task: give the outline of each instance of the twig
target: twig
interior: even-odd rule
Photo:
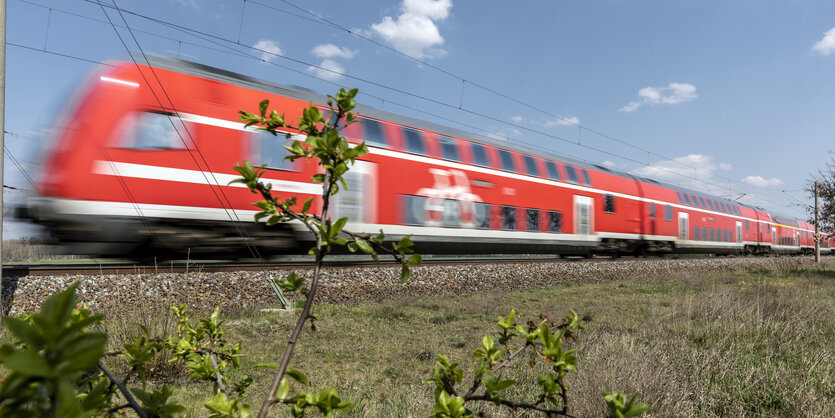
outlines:
[[[570,414],[564,409],[560,410],[543,407],[533,404],[502,399],[498,401],[503,405],[513,408],[520,408],[533,410],[549,414],[554,414],[574,418],[580,418]],[[464,397],[464,401],[484,401],[493,402],[493,400],[483,395],[478,395],[474,396],[468,396]]]
[[[141,418],[147,418],[147,414],[145,412],[140,406],[124,384],[108,369],[106,365],[100,361],[98,364],[98,368],[104,372],[107,377],[117,386],[122,394],[126,399],[129,405],[137,414]]]
[[[215,379],[219,389],[225,396],[228,401],[229,396],[223,383],[222,377],[219,370],[216,360],[213,353],[201,350],[195,351],[202,355],[208,355],[211,362],[212,367],[215,372]]]

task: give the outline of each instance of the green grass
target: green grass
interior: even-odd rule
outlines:
[[[809,263],[776,259],[769,268],[752,271],[668,277],[563,286],[522,291],[373,302],[352,305],[316,305],[316,332],[305,329],[291,366],[308,373],[314,390],[334,386],[357,407],[341,416],[427,416],[432,409],[432,386],[423,382],[430,376],[436,354],[442,353],[467,366],[484,333],[496,334],[495,319],[516,308],[518,324],[545,315],[558,321],[572,308],[586,319],[579,340],[567,342],[579,356],[579,372],[568,377],[571,413],[583,416],[603,416],[606,411],[601,394],[614,390],[641,394],[641,401],[652,405],[651,416],[816,416],[835,416],[835,263],[821,269]],[[246,398],[256,411],[271,379],[271,370],[253,368],[256,363],[276,362],[296,318],[292,315],[263,314],[257,311],[230,314],[226,327],[228,340],[242,343],[245,358],[242,370],[229,374],[233,381],[245,374],[256,379]],[[212,384],[187,382],[185,369],[160,358],[152,373],[158,381],[178,384],[177,399],[189,408],[188,416],[206,416],[202,403],[210,398]],[[156,332],[172,332],[175,323],[161,306],[142,317],[107,319],[105,326],[111,334],[110,350],[140,335],[134,322],[142,323]],[[516,398],[532,399],[538,370],[529,368],[526,357],[512,371],[519,384],[507,391]],[[489,416],[527,416],[485,405],[475,406]],[[290,416],[286,408],[276,406],[275,416]],[[464,382],[472,379],[467,367]]]

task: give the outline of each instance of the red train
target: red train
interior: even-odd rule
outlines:
[[[46,158],[39,197],[31,200],[27,216],[48,227],[57,242],[72,245],[72,252],[108,256],[184,256],[186,252],[244,256],[307,251],[309,237],[292,223],[269,228],[252,222],[256,197],[239,184],[227,185],[237,176],[232,167],[245,159],[268,167],[266,178],[279,195],[318,196],[322,189],[310,181],[316,164],[284,161],[286,139],[247,129],[237,121],[237,110],[254,108],[264,98],[292,119],[311,101],[324,106],[326,97],[192,63],[163,58],[152,68],[121,62],[91,77],[78,94],[55,145]],[[336,216],[349,215],[353,231],[375,232],[382,228],[392,240],[410,233],[418,251],[426,253],[549,253],[567,255],[664,253],[803,253],[814,249],[813,225],[724,199],[598,166],[586,164],[367,107],[357,108],[362,122],[346,128],[345,135],[353,142],[365,141],[371,151],[348,174],[349,189],[336,196]]]

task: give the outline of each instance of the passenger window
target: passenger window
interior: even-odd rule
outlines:
[[[251,160],[255,166],[266,165],[266,169],[283,170],[294,170],[295,163],[285,159],[289,152],[283,147],[286,145],[291,145],[293,140],[287,138],[283,135],[273,135],[266,131],[262,130],[256,131],[246,131],[249,138],[251,153]]]
[[[650,220],[651,219],[655,219],[656,215],[656,205],[654,202],[650,202],[649,213]]]
[[[704,198],[700,197],[699,196],[700,205],[701,203],[701,208],[706,209],[709,207],[707,205]]]
[[[684,193],[686,194],[683,194],[683,197],[686,203],[686,205],[690,206],[694,206],[691,203],[690,199],[688,194]]]
[[[481,166],[486,167],[490,166],[486,148],[483,145],[475,143],[470,143],[470,146],[473,158],[473,164]]]
[[[557,181],[561,181],[558,170],[557,166],[554,162],[550,161],[546,161],[545,163],[548,174],[549,179]]]
[[[571,166],[565,165],[564,167],[566,171],[567,176],[570,183],[574,184],[578,184],[578,179],[577,174],[575,168]]]
[[[746,219],[745,222],[745,230],[747,231],[751,230],[749,228],[749,220]]]
[[[698,226],[694,226],[694,240],[701,240],[700,233],[700,227]]]
[[[676,191],[677,199],[678,197],[678,202],[679,204],[683,204],[683,201],[682,196],[680,192]]]
[[[712,203],[711,199],[707,199],[707,203],[710,210],[713,211],[715,210]]]
[[[481,202],[476,202],[472,204],[474,205],[475,217],[474,222],[475,228],[480,229],[490,229],[490,204]]]
[[[615,197],[611,194],[607,194],[605,195],[604,196],[604,209],[606,213],[610,213],[611,214],[615,213]]]
[[[422,225],[426,222],[425,207],[425,197],[420,196],[404,195],[402,198],[403,218],[403,223],[407,225]]]
[[[515,172],[516,170],[512,154],[506,150],[499,149],[498,151],[500,158],[501,169],[506,171]]]
[[[386,145],[386,141],[383,126],[378,120],[364,118],[361,122],[364,134],[364,140],[367,144],[374,145]]]
[[[502,206],[502,225],[503,229],[508,230],[516,230],[516,208],[511,206]]]
[[[549,231],[556,233],[561,233],[561,212],[555,211],[549,211]]]
[[[525,166],[526,174],[533,176],[539,176],[538,168],[535,161],[533,157],[526,155],[523,158]]]
[[[673,215],[672,206],[670,205],[666,205],[665,208],[665,220],[668,221],[672,221]]]
[[[442,158],[453,161],[460,161],[459,153],[457,146],[457,141],[452,138],[444,136],[438,136],[438,140],[441,148]]]
[[[404,127],[402,128],[405,144],[405,149],[409,152],[420,154],[425,154],[425,149],[423,140],[422,135],[419,131]]]
[[[585,183],[586,186],[591,187],[592,185],[590,178],[590,176],[587,170],[583,169],[582,172],[584,177]]]
[[[539,210],[535,209],[527,209],[526,212],[527,217],[526,218],[527,230],[532,231],[539,231]]]
[[[167,150],[186,149],[185,144],[190,142],[188,137],[195,134],[193,122],[185,122],[175,116],[163,113],[144,112],[129,115],[130,122],[126,124],[118,138],[118,147],[137,150]]]

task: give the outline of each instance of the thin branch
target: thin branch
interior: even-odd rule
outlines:
[[[196,352],[202,355],[208,355],[213,369],[215,372],[215,379],[219,389],[225,396],[228,401],[229,396],[223,383],[222,377],[217,363],[213,353],[201,350],[197,350]]]
[[[549,414],[554,414],[574,418],[580,418],[570,414],[565,410],[552,409],[524,402],[519,402],[503,399],[502,398],[499,402],[503,405],[507,406],[513,409],[518,408],[533,410]],[[475,396],[465,396],[464,401],[480,401],[493,402],[493,400],[483,395],[479,395]]]
[[[135,411],[140,418],[147,418],[147,414],[145,412],[140,406],[124,384],[110,371],[105,364],[99,361],[98,367],[119,389],[122,394],[126,399],[131,408]]]
[[[130,407],[130,404],[124,404],[119,406],[117,406],[109,409],[103,414],[106,416],[119,411],[126,408]]]

